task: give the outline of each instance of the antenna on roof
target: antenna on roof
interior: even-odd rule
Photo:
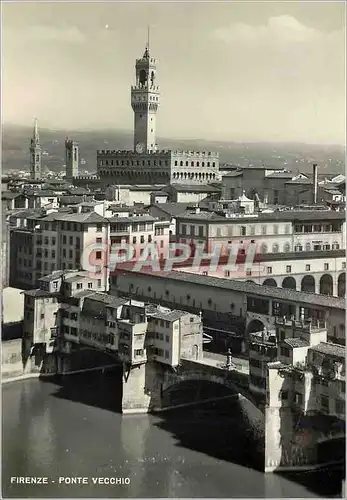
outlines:
[[[148,25],[147,28],[147,42],[146,47],[149,53],[150,45],[150,25]]]

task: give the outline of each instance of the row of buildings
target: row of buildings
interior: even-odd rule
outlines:
[[[207,276],[250,281],[268,286],[279,286],[296,290],[343,297],[345,293],[345,221],[343,212],[330,210],[313,210],[255,211],[253,202],[243,196],[235,202],[235,206],[223,210],[222,203],[211,203],[201,202],[202,208],[188,204],[162,203],[129,207],[106,201],[93,200],[60,206],[58,195],[56,204],[48,203],[42,207],[5,210],[6,216],[3,246],[7,272],[10,271],[10,283],[17,287],[33,287],[40,277],[57,269],[75,269],[83,266],[82,259],[89,252],[89,263],[106,279],[104,285],[107,290],[108,277],[105,270],[109,265],[111,249],[113,245],[126,245],[132,249],[128,260],[135,261],[146,257],[146,248],[153,244],[159,261],[167,258],[170,245],[179,245],[189,248],[189,258],[178,260],[175,264],[182,272],[195,273],[200,272]],[[229,260],[233,247],[237,248],[238,255],[244,255],[244,263],[239,260],[236,268]],[[217,265],[210,266],[211,256],[217,254],[220,258]],[[252,247],[255,252],[251,261],[247,257]]]

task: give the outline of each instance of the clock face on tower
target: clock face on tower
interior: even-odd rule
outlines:
[[[139,141],[136,145],[135,149],[137,153],[143,153],[145,149],[144,144],[140,142]]]

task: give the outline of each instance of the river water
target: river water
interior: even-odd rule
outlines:
[[[342,474],[340,470],[301,474],[291,478],[275,474],[265,475],[257,469],[257,450],[243,417],[244,410],[236,399],[224,400],[219,403],[178,409],[157,415],[123,416],[119,413],[121,397],[119,389],[119,374],[93,374],[65,377],[61,383],[34,379],[6,384],[2,390],[3,427],[2,442],[2,492],[4,498],[74,498],[171,497],[180,498],[195,497],[218,498],[263,497],[295,498],[338,496]],[[11,484],[11,477],[45,477],[49,484],[35,485]],[[130,484],[107,485],[93,484],[93,478],[130,478]],[[84,477],[89,484],[76,485],[59,484],[59,478]]]

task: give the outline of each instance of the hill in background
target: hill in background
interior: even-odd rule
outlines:
[[[251,164],[259,165],[263,164],[270,167],[287,168],[295,172],[311,172],[313,161],[318,163],[321,174],[344,173],[345,169],[345,151],[342,146],[310,145],[298,143],[240,143],[220,141],[211,141],[200,139],[176,139],[158,138],[159,149],[174,149],[200,151],[215,151],[220,153],[220,164],[226,163],[243,166]],[[44,150],[43,166],[52,171],[58,172],[62,169],[65,162],[64,141],[67,136],[79,142],[80,158],[83,159],[80,169],[91,173],[96,172],[96,149],[133,149],[133,133],[129,131],[115,130],[77,130],[73,131],[46,129],[40,129],[40,140]],[[28,127],[13,125],[3,125],[2,134],[2,160],[3,172],[10,170],[24,170],[29,169],[29,145],[32,134],[32,127]]]

